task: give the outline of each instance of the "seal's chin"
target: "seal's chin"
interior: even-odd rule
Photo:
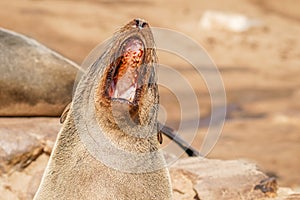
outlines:
[[[143,42],[139,38],[133,37],[126,40],[122,45],[120,53],[120,56],[114,64],[112,65],[106,80],[108,87],[106,93],[110,98],[112,100],[117,100],[126,101],[132,104],[135,100],[138,88],[138,81],[139,75],[141,70],[140,69],[144,59],[144,54],[145,50]]]

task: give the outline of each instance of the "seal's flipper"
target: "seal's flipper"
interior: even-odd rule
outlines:
[[[199,152],[195,149],[192,147],[185,141],[171,128],[160,123],[158,123],[160,132],[161,133],[167,136],[168,138],[172,140],[182,148],[190,157],[194,157],[201,156],[200,152]]]

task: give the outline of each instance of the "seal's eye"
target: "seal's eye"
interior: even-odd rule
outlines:
[[[144,56],[144,47],[143,43],[140,39],[136,38],[128,38],[123,44],[121,48],[121,56],[117,65],[115,69],[109,89],[108,93],[111,98],[117,98],[124,99],[132,103],[134,99],[137,87],[137,82],[139,74],[139,69],[142,64]]]

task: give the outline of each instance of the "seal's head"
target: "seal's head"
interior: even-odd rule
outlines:
[[[126,25],[115,34],[109,48],[102,59],[108,65],[104,67],[105,69],[100,78],[99,84],[95,94],[96,110],[100,113],[105,112],[105,116],[100,116],[101,120],[106,120],[113,124],[118,124],[118,126],[123,123],[127,125],[130,124],[133,126],[140,125],[153,125],[157,118],[158,94],[156,82],[155,67],[157,60],[154,45],[153,37],[148,23],[140,19],[135,19]]]
[[[138,172],[152,171],[163,167],[164,162],[158,150],[159,148],[157,118],[159,100],[155,69],[157,62],[153,37],[149,25],[144,21],[139,19],[135,19],[122,28],[109,40],[101,46],[102,52],[91,58],[93,62],[84,73],[76,89],[71,109],[71,114],[74,119],[76,128],[81,140],[89,151],[94,157],[107,165],[121,170]],[[124,161],[120,165],[120,160]]]

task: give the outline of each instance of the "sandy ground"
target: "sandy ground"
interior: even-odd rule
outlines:
[[[269,0],[229,0],[225,2],[220,0],[206,1],[193,0],[189,1],[155,1],[115,0],[110,1],[102,0],[66,0],[62,1],[56,0],[0,0],[0,26],[19,32],[34,38],[49,47],[80,64],[88,53],[99,43],[109,37],[123,24],[136,17],[143,18],[150,22],[152,26],[168,28],[184,33],[202,45],[217,65],[223,78],[227,96],[227,119],[222,134],[215,147],[207,157],[213,158],[226,159],[248,159],[253,160],[265,171],[271,175],[277,177],[280,186],[300,187],[300,92],[300,36],[300,4],[298,0],[273,1]],[[225,12],[236,12],[261,21],[263,26],[241,33],[230,32],[223,30],[205,30],[198,25],[205,10],[215,10]],[[201,110],[201,115],[204,119],[209,116],[209,95],[203,82],[194,81],[193,73],[185,70],[185,64],[175,60],[166,59],[165,62],[186,75],[195,87]],[[163,104],[169,112],[167,122],[175,127],[179,124],[178,103],[165,96],[169,92],[163,91],[161,96]],[[194,146],[200,146],[207,129],[207,124],[203,123],[200,127],[198,136],[194,142]]]

